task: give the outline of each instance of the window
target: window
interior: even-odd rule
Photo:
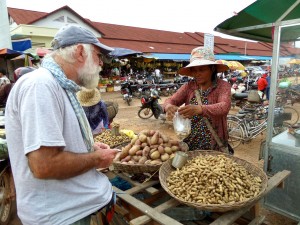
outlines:
[[[54,21],[60,22],[64,22],[64,16],[61,16],[56,19]]]
[[[67,22],[70,23],[78,23],[69,17],[67,17]]]

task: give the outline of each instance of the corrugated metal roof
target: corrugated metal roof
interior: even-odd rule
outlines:
[[[228,54],[224,55],[220,54],[216,54],[215,57],[216,60],[222,59],[223,60],[245,61],[250,60],[271,60],[272,57],[270,56],[250,56],[240,55]],[[166,60],[183,61],[189,61],[190,59],[190,54],[169,54],[157,53],[147,54],[148,57],[155,58],[162,60]]]
[[[49,13],[44,12],[40,12],[28,10],[13,8],[8,7],[8,12],[9,14],[17,24],[30,24],[32,20],[33,21],[43,17]]]
[[[204,33],[200,32],[190,33],[192,32],[183,32],[185,33],[158,30],[119,25],[96,22],[83,18],[68,6],[64,6],[49,13],[12,8],[8,8],[8,12],[17,24],[30,24],[43,18],[50,14],[63,9],[68,9],[77,16],[84,20],[87,24],[96,29],[103,35],[100,41],[109,46],[122,47],[132,49],[146,53],[150,53],[183,54],[189,54],[193,48],[204,45]],[[215,36],[214,39],[215,44],[214,49],[215,54],[229,54],[236,53],[240,55],[248,54],[249,55],[272,56],[272,43],[254,42],[230,39]],[[299,54],[291,44],[284,44],[279,55],[283,56]]]

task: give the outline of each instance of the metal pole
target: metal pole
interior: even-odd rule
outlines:
[[[280,23],[275,23],[274,26],[275,26],[273,46],[272,60],[271,75],[270,96],[268,111],[268,123],[267,127],[266,144],[265,152],[264,157],[264,170],[266,173],[268,168],[269,152],[269,146],[273,136],[273,128],[274,112],[276,96],[277,85],[278,69],[279,54],[280,44],[280,34],[281,30]]]

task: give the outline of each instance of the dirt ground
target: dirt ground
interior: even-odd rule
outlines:
[[[176,140],[176,136],[173,130],[173,125],[171,122],[167,122],[163,123],[163,121],[155,119],[154,117],[144,120],[139,118],[137,113],[141,104],[139,99],[133,99],[132,103],[129,107],[123,100],[120,92],[108,92],[106,93],[102,93],[102,99],[106,101],[114,101],[118,103],[119,107],[119,111],[113,122],[120,123],[120,129],[128,129],[132,130],[136,133],[144,129],[152,129],[159,130],[163,132]],[[235,151],[235,156],[239,157],[252,163],[262,168],[263,164],[263,160],[258,160],[260,145],[266,136],[262,135],[253,140],[249,143],[239,146]],[[298,223],[290,219],[279,214],[270,211],[261,207],[260,212],[261,215],[265,215],[265,224],[276,225],[295,225]],[[17,217],[15,211],[10,225],[21,225],[21,223]],[[159,103],[163,103],[166,97],[162,97]],[[235,109],[230,113],[234,113],[239,109]]]

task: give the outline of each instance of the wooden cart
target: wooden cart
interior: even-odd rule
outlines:
[[[115,209],[115,215],[112,224],[128,224],[132,225],[155,224],[175,225],[184,224],[200,224],[202,225],[207,224],[216,225],[243,224],[262,224],[264,220],[264,216],[259,215],[259,199],[250,206],[235,211],[231,211],[224,213],[211,213],[208,220],[205,219],[197,221],[196,220],[180,222],[165,214],[163,212],[179,206],[181,203],[171,197],[166,200],[164,200],[166,196],[170,196],[159,186],[159,180],[152,180],[142,183],[132,181],[130,177],[123,173],[115,173],[110,171],[106,173],[109,178],[115,177],[116,175],[129,182],[133,187],[125,191],[123,191],[115,187],[113,187],[117,194],[117,203]],[[262,196],[263,197],[269,193],[273,188],[282,188],[284,181],[289,175],[290,171],[285,170],[275,174],[274,176],[269,179],[267,188]],[[132,196],[138,193],[147,193],[145,198],[142,200]],[[155,202],[161,202],[154,207],[150,205]]]

